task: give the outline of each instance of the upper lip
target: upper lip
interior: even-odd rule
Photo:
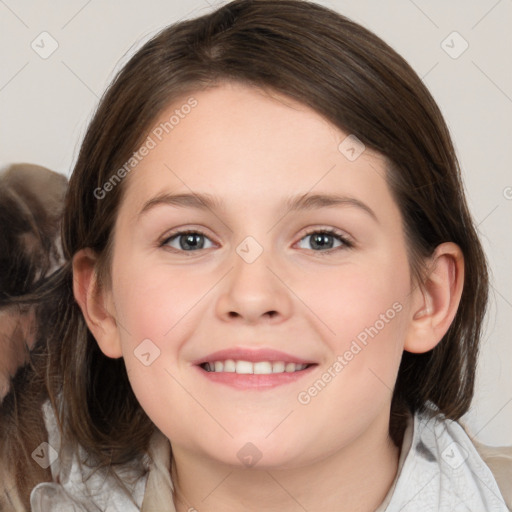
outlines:
[[[241,360],[251,362],[258,362],[265,361],[276,362],[280,361],[289,363],[302,364],[314,364],[314,361],[301,358],[284,352],[271,349],[239,348],[230,348],[214,352],[208,355],[193,361],[193,364],[198,365],[210,362],[220,361],[224,361],[229,359],[237,361]]]

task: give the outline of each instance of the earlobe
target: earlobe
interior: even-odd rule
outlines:
[[[96,268],[97,256],[95,252],[87,248],[79,251],[73,256],[73,290],[75,298],[80,307],[87,325],[97,342],[100,348],[105,355],[112,358],[122,357],[122,353],[117,324],[113,311],[114,310],[110,294],[107,290],[103,290],[98,282]]]
[[[458,246],[450,241],[439,245],[434,252],[430,264],[430,271],[422,284],[414,290],[412,304],[413,304],[412,315],[404,346],[405,351],[415,353],[424,353],[434,348],[441,340],[448,330],[455,317],[461,299],[464,280],[464,260],[462,252]]]

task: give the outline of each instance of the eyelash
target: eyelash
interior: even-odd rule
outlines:
[[[325,234],[333,236],[339,240],[342,244],[341,246],[325,250],[320,250],[316,251],[309,249],[311,251],[323,255],[329,255],[339,250],[353,248],[354,245],[344,234],[333,228],[329,228],[325,229],[313,229],[307,232],[300,238],[299,242],[305,238],[314,234]],[[158,246],[164,248],[172,239],[190,234],[197,234],[209,238],[205,233],[198,229],[196,230],[189,230],[177,231],[166,237]],[[190,253],[198,252],[199,250],[188,251],[167,247],[167,249],[173,252]]]

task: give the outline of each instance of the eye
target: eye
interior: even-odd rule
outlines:
[[[191,230],[176,232],[162,242],[161,246],[168,246],[179,251],[192,252],[201,249],[206,249],[210,247],[205,247],[205,240],[209,240],[205,234],[199,231]],[[172,245],[177,243],[178,246]]]
[[[198,250],[212,248],[213,244],[205,234],[197,230],[185,230],[176,232],[164,240],[160,245],[163,247],[169,247],[174,250],[180,252],[193,252]],[[299,243],[306,239],[310,238],[310,246],[313,251],[318,252],[330,252],[337,249],[350,248],[354,245],[341,233],[334,229],[324,229],[322,230],[314,230],[310,231],[301,239]],[[302,248],[309,249],[308,247],[300,247]],[[339,245],[335,245],[337,241]]]
[[[326,229],[322,230],[316,230],[310,231],[302,238],[300,242],[309,238],[310,238],[310,248],[316,252],[329,252],[335,249],[350,248],[354,246],[345,236],[334,229]],[[335,246],[335,241],[339,242],[337,246]],[[304,248],[308,249],[308,247],[300,247]]]

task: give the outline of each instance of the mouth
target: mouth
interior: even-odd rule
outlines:
[[[318,364],[314,362],[302,359],[280,351],[261,349],[231,349],[214,353],[194,363],[204,377],[208,378],[212,382],[224,384],[239,389],[266,389],[293,382],[310,373]]]
[[[302,371],[313,365],[310,364],[297,364],[293,362],[277,361],[261,361],[255,362],[240,360],[227,359],[222,361],[207,362],[200,365],[206,372],[223,373],[233,373],[246,375],[250,374],[259,375],[264,375],[284,373],[293,373]]]

